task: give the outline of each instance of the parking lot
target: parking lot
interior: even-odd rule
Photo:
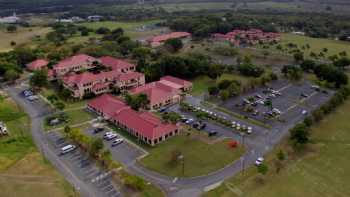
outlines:
[[[71,143],[67,141],[58,133],[56,132],[50,132],[46,135],[50,143],[49,146],[52,146],[55,151],[60,157],[63,162],[71,169],[81,177],[82,181],[86,183],[89,187],[95,187],[98,193],[90,195],[92,196],[99,196],[114,197],[121,196],[121,194],[116,188],[113,184],[111,178],[111,173],[101,169],[97,166],[93,159],[90,159],[86,153],[82,150],[80,148],[76,148],[75,150],[65,154],[61,156],[61,148],[66,146]]]
[[[273,125],[279,120],[289,122],[304,116],[321,105],[329,99],[333,92],[329,90],[316,90],[311,83],[306,81],[299,84],[292,84],[286,81],[278,81],[271,84],[269,88],[259,88],[244,95],[230,99],[223,104],[223,107],[234,112],[242,114],[268,124]],[[271,105],[266,105],[267,100],[271,100]]]
[[[196,113],[184,111],[180,109],[180,104],[170,106],[167,110],[168,112],[171,111],[175,112],[182,115],[182,117],[186,118],[188,120],[192,120],[189,122],[183,122],[186,124],[193,127],[193,125],[199,122],[200,121],[201,123],[207,125],[202,129],[197,129],[201,131],[208,133],[208,135],[211,133],[216,132],[215,136],[218,137],[230,137],[238,140],[241,139],[240,130],[237,129],[237,127],[227,126],[225,126],[221,124],[214,121],[202,120],[198,119],[195,114]],[[246,122],[239,119],[234,118],[222,112],[211,109],[208,109],[196,103],[197,105],[192,105],[197,107],[200,106],[200,109],[208,111],[217,116],[226,120],[231,123],[234,122],[241,127],[247,127],[245,128],[251,127],[252,131],[249,135],[249,136],[253,137],[257,136],[257,133],[263,133],[268,132],[263,128],[256,125],[250,124]],[[190,103],[194,103],[196,102],[192,102]]]
[[[111,151],[113,159],[114,159],[122,163],[127,166],[133,163],[139,157],[145,154],[145,153],[142,149],[137,146],[133,145],[132,142],[129,141],[121,136],[104,124],[100,124],[102,125],[98,127],[103,129],[103,130],[99,132],[95,133],[96,125],[92,125],[85,129],[86,134],[103,139],[104,138],[103,137],[107,132],[111,132],[116,133],[117,137],[113,139],[109,140],[104,139],[104,143],[105,147],[109,149]],[[117,145],[113,146],[112,145],[113,141],[114,141],[118,138],[123,140],[123,142]]]

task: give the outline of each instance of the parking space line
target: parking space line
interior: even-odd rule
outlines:
[[[293,85],[291,84],[289,84],[277,90],[279,92],[280,92],[290,87],[291,86]]]
[[[291,106],[286,110],[283,112],[281,113],[283,114],[288,112],[298,106],[302,104],[309,99],[318,93],[319,92],[313,92],[309,97],[302,99],[298,102],[295,104]]]

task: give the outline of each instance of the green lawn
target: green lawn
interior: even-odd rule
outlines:
[[[274,165],[270,158],[275,158],[274,153],[270,154],[267,158],[268,161],[269,171],[265,178],[265,182],[263,184],[256,181],[257,174],[255,167],[251,168],[243,175],[238,175],[232,178],[216,189],[204,195],[206,197],[227,197],[242,196],[256,197],[260,196],[277,197],[282,196],[287,197],[306,196],[310,197],[329,196],[345,197],[350,195],[350,173],[350,152],[349,148],[350,140],[350,126],[348,117],[350,114],[350,101],[347,101],[344,105],[339,108],[335,113],[328,116],[318,125],[312,128],[312,138],[313,144],[309,146],[305,154],[294,155],[290,154],[289,158],[280,173],[276,174]]]
[[[161,22],[161,20],[147,20],[147,21],[127,22],[104,21],[100,22],[91,22],[81,23],[81,25],[91,28],[95,30],[101,27],[105,27],[111,29],[109,30],[113,30],[117,28],[121,28],[125,31],[126,35],[130,36],[132,38],[137,38],[141,39],[142,38],[146,38],[151,36],[160,34],[162,31],[166,31],[168,29],[166,28],[159,28],[146,30],[142,31],[136,29],[141,27],[143,26],[152,25]],[[84,42],[84,37],[79,37],[81,38],[74,38],[77,39],[83,39]],[[97,36],[99,35],[95,35],[93,36]]]
[[[226,140],[210,145],[196,138],[182,134],[178,136],[171,138],[155,147],[148,150],[150,154],[141,160],[141,164],[150,169],[169,176],[178,177],[184,176],[185,177],[190,177],[204,175],[222,168],[237,159],[243,154],[244,150],[241,146],[234,149],[229,147]],[[182,174],[182,163],[174,163],[171,159],[174,151],[179,151],[184,157],[185,163],[184,174]]]
[[[349,53],[350,55],[350,43],[348,42],[332,40],[329,39],[313,38],[305,36],[301,36],[289,33],[284,33],[286,34],[282,34],[282,37],[281,44],[285,46],[285,44],[292,43],[297,44],[300,49],[303,45],[309,44],[310,45],[310,49],[305,49],[305,53],[307,56],[311,53],[309,52],[314,52],[317,54],[321,52],[323,48],[327,48],[329,52],[325,53],[326,57],[330,56],[331,55],[338,54],[339,52],[346,51],[348,55]]]
[[[70,110],[65,112],[67,114],[68,118],[68,122],[56,125],[57,126],[50,126],[45,123],[44,126],[46,130],[50,130],[52,129],[59,128],[67,126],[71,126],[86,122],[91,120],[95,117],[94,116],[93,114],[88,112],[84,109],[78,109],[74,110]]]
[[[207,76],[200,76],[192,80],[193,86],[192,94],[195,95],[200,95],[208,91],[208,87],[212,86],[216,83],[218,83],[223,80],[239,80],[242,84],[243,85],[247,84],[251,78],[242,76],[237,74],[228,74],[226,73],[222,75],[216,80],[211,79]]]
[[[9,98],[0,98],[0,121],[2,121],[6,124],[9,134],[8,136],[0,136],[0,186],[1,196],[13,197],[20,196],[26,196],[31,193],[35,193],[35,196],[42,197],[48,196],[59,197],[73,196],[73,189],[55,169],[45,160],[43,158],[37,150],[32,140],[30,130],[30,121],[28,117],[17,105],[14,101]]]

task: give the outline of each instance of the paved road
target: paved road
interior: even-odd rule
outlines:
[[[12,86],[10,87],[6,87],[5,89],[10,96],[25,110],[31,119],[31,130],[34,141],[39,150],[57,169],[65,178],[69,182],[70,182],[79,194],[84,197],[94,197],[105,196],[97,188],[93,187],[76,172],[76,170],[73,170],[69,163],[63,161],[63,159],[58,156],[57,151],[51,144],[44,132],[43,123],[44,117],[54,112],[43,102],[38,101],[33,104],[26,101],[20,94],[22,89]]]

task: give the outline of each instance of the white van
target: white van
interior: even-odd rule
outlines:
[[[61,155],[63,155],[72,151],[76,149],[76,146],[74,145],[68,144],[70,145],[67,145],[61,148]]]

